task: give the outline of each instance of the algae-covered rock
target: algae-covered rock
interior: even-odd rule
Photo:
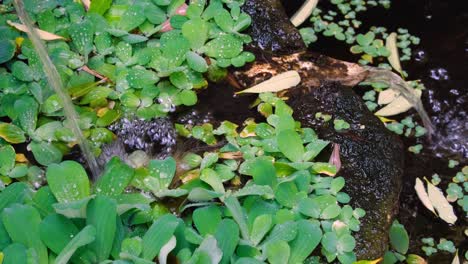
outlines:
[[[355,234],[357,242],[356,251],[358,259],[375,259],[383,256],[388,244],[388,231],[398,208],[398,200],[402,182],[404,154],[403,146],[399,138],[386,129],[382,122],[368,110],[361,98],[350,88],[364,79],[367,75],[366,71],[356,64],[339,61],[323,56],[303,51],[304,44],[297,29],[290,23],[279,0],[247,0],[244,11],[250,14],[253,22],[251,32],[254,47],[262,49],[256,52],[257,61],[233,73],[239,86],[247,88],[286,70],[297,70],[302,78],[300,87],[293,88],[286,94],[290,98],[288,102],[294,110],[295,118],[301,122],[303,127],[310,127],[316,130],[319,137],[340,145],[341,168],[339,175],[346,179],[345,191],[351,196],[351,205],[366,210],[366,216],[361,219],[361,230]],[[350,124],[350,129],[335,131],[333,119],[341,119]],[[330,115],[334,118],[329,122],[314,118],[317,112]]]
[[[338,174],[346,179],[345,191],[351,196],[351,206],[363,208],[367,213],[361,220],[361,230],[354,235],[357,241],[356,252],[358,259],[375,259],[384,255],[388,242],[388,231],[398,208],[398,199],[402,183],[404,152],[402,143],[398,137],[385,128],[381,121],[368,110],[360,97],[350,88],[334,84],[329,84],[310,90],[306,93],[297,93],[291,96],[288,103],[294,110],[295,117],[305,127],[312,127],[321,138],[340,145],[341,169]],[[341,119],[350,124],[350,129],[335,131],[333,119]],[[334,118],[327,122],[314,116],[319,112],[330,115]]]

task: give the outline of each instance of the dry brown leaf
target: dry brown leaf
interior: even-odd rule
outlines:
[[[436,215],[435,210],[432,204],[425,187],[424,186],[423,182],[418,178],[416,178],[416,180],[415,187],[414,187],[419,198],[425,207],[431,211]]]
[[[438,214],[441,219],[448,223],[453,224],[457,221],[457,217],[454,212],[452,205],[448,202],[443,193],[441,190],[429,182],[427,180],[427,183],[428,195],[432,205],[433,205]]]
[[[57,39],[65,40],[65,38],[61,36],[39,29],[35,29],[39,37],[43,40],[59,40]],[[18,23],[13,22],[9,20],[6,22],[11,26],[15,27],[18,30],[26,33],[29,31],[25,25]]]
[[[288,71],[277,75],[267,80],[252,87],[236,93],[238,94],[245,93],[253,93],[274,92],[278,92],[295,86],[299,84],[301,80],[300,74],[296,71]]]
[[[318,0],[308,0],[304,2],[304,3],[300,8],[292,17],[290,20],[292,24],[296,27],[300,25],[309,18],[316,6],[317,6]]]
[[[388,60],[390,64],[398,73],[402,73],[402,69],[399,57],[397,43],[397,34],[393,32],[394,33],[389,34],[389,35],[386,40],[386,48],[390,51],[390,55],[388,58]]]
[[[413,107],[413,106],[403,95],[399,95],[399,96],[386,106],[375,113],[375,115],[380,116],[391,116],[406,112],[407,111]],[[418,98],[420,98],[422,94],[422,90],[414,89],[413,91],[414,95]]]

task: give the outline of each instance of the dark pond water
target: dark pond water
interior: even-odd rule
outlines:
[[[425,138],[416,140],[403,138],[406,147],[419,143],[423,144],[424,150],[418,155],[407,152],[405,158],[404,186],[400,198],[400,210],[398,218],[406,227],[411,237],[410,252],[422,255],[420,238],[425,237],[433,237],[437,240],[442,237],[450,239],[464,252],[468,247],[468,241],[463,234],[464,229],[468,227],[467,220],[462,211],[458,210],[459,219],[456,227],[450,227],[444,222],[436,218],[420,203],[413,188],[416,177],[429,177],[435,173],[439,174],[442,180],[441,187],[445,189],[451,179],[468,161],[468,18],[468,2],[464,0],[445,1],[441,0],[393,0],[391,9],[374,8],[360,16],[364,25],[383,26],[394,32],[398,27],[407,28],[409,32],[421,38],[421,44],[413,53],[413,60],[402,65],[409,74],[409,79],[421,79],[427,88],[423,93],[423,103],[431,118],[436,132],[432,140]],[[353,61],[357,59],[348,50],[347,46],[330,38],[319,37],[319,41],[310,47],[311,50],[340,59]],[[453,256],[449,254],[440,254],[429,259],[429,263],[450,263]],[[283,1],[290,14],[299,7],[302,1]],[[460,165],[453,169],[448,168],[448,159],[460,160]]]

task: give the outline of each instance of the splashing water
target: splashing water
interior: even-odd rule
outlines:
[[[78,121],[79,117],[75,110],[70,96],[64,91],[62,81],[56,68],[49,57],[45,47],[34,28],[33,28],[31,20],[25,11],[23,2],[20,0],[15,0],[14,3],[17,14],[23,24],[27,27],[28,31],[27,34],[31,41],[43,65],[43,69],[49,84],[58,96],[63,106],[65,117],[70,121],[71,127],[90,169],[94,180],[98,175],[99,169],[94,155],[79,126]]]
[[[365,67],[369,72],[369,74],[365,81],[372,82],[381,82],[389,84],[390,88],[392,88],[400,92],[405,98],[414,108],[418,113],[424,125],[428,132],[428,137],[430,138],[434,131],[432,123],[424,107],[420,98],[416,97],[412,91],[412,89],[400,76],[389,70],[382,69],[374,67]]]

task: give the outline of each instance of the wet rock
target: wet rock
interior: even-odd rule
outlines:
[[[402,143],[398,137],[386,129],[380,120],[369,111],[361,99],[351,88],[332,83],[304,92],[298,92],[290,94],[289,104],[294,110],[295,117],[305,127],[312,127],[321,138],[340,145],[340,156],[342,165],[339,174],[346,179],[345,191],[351,196],[351,206],[363,208],[366,212],[366,216],[361,219],[361,229],[355,236],[357,241],[356,252],[358,259],[375,259],[383,256],[388,244],[388,231],[398,208],[398,199],[402,183],[404,152]],[[334,128],[333,121],[324,122],[314,117],[317,112],[331,115],[335,119],[343,119],[351,125],[350,129],[338,132]]]
[[[345,191],[351,196],[351,206],[363,208],[367,214],[361,221],[361,229],[356,235],[357,245],[355,249],[358,259],[376,259],[383,256],[388,244],[388,231],[398,208],[398,200],[402,182],[404,155],[403,145],[398,137],[386,129],[380,120],[369,111],[360,97],[350,88],[366,78],[367,72],[358,65],[335,60],[325,56],[304,52],[302,40],[298,31],[290,23],[279,1],[271,0],[246,1],[244,10],[251,15],[253,23],[251,33],[253,40],[253,46],[262,49],[256,51],[257,61],[232,74],[240,87],[247,88],[286,70],[297,70],[301,77],[301,87],[293,88],[287,92],[288,102],[294,110],[295,118],[301,122],[303,127],[312,127],[320,137],[340,145],[340,156],[342,165],[339,174],[346,179]],[[324,123],[314,118],[317,112],[331,115],[335,118],[344,120],[351,125],[350,129],[338,132],[334,130],[333,122]]]
[[[252,17],[252,24],[247,33],[255,40],[252,44],[253,47],[259,48],[264,51],[279,54],[289,54],[305,50],[306,47],[298,30],[291,24],[287,15],[280,1],[276,0],[247,0],[241,9]]]

